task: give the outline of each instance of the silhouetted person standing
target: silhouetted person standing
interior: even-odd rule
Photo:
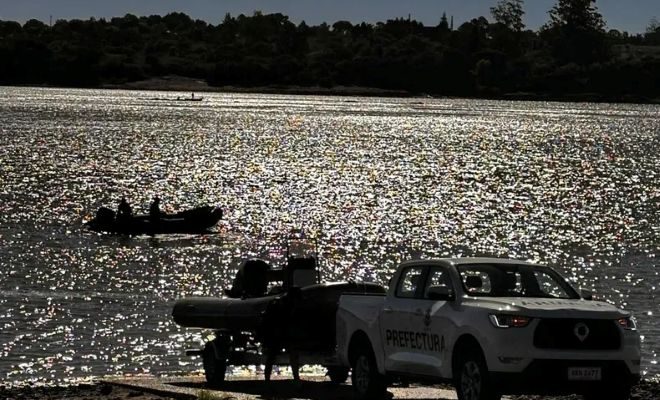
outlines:
[[[268,309],[265,314],[265,320],[264,324],[267,330],[263,338],[263,348],[266,358],[264,371],[265,381],[270,381],[273,365],[278,354],[285,348],[289,356],[289,360],[294,380],[300,382],[299,369],[299,353],[296,344],[297,334],[293,316],[294,309],[301,300],[300,288],[291,288],[288,293],[275,300],[268,305]]]
[[[122,197],[122,198],[118,207],[117,215],[117,219],[123,221],[129,219],[132,215],[132,210],[131,206],[127,202],[125,197]]]
[[[160,205],[160,200],[158,196],[155,196],[150,206],[149,212],[149,216],[151,221],[156,221],[160,220],[161,216]]]

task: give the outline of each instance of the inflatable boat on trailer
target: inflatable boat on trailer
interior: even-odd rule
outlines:
[[[318,271],[318,260],[316,255],[291,256],[287,249],[287,263],[282,269],[272,269],[262,260],[248,260],[242,264],[230,289],[225,291],[227,298],[193,297],[180,299],[174,305],[173,320],[183,327],[213,329],[216,337],[207,343],[203,350],[187,350],[187,355],[202,355],[207,382],[214,387],[222,383],[228,366],[255,365],[266,365],[269,354],[277,354],[272,360],[275,365],[289,365],[291,352],[295,351],[299,365],[321,365],[327,368],[329,377],[333,382],[342,383],[347,379],[349,370],[339,366],[335,354],[336,315],[339,297],[345,293],[361,293],[384,294],[386,289],[378,284],[349,282],[321,283]],[[289,356],[281,353],[283,348]]]

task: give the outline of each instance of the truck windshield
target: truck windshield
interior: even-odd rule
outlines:
[[[579,295],[558,273],[548,267],[528,265],[506,264],[468,264],[457,266],[464,289],[471,296],[511,297],[546,298],[579,299]]]

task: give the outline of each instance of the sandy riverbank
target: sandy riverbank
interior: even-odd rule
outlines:
[[[111,400],[144,400],[167,399],[171,398],[145,392],[138,390],[101,384],[83,384],[83,385],[64,387],[20,388],[22,389],[0,389],[0,399],[13,400],[84,400],[90,399]]]

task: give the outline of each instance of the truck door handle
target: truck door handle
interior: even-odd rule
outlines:
[[[383,312],[388,313],[392,313],[393,311],[394,310],[390,307],[385,307],[384,309],[383,307]]]

